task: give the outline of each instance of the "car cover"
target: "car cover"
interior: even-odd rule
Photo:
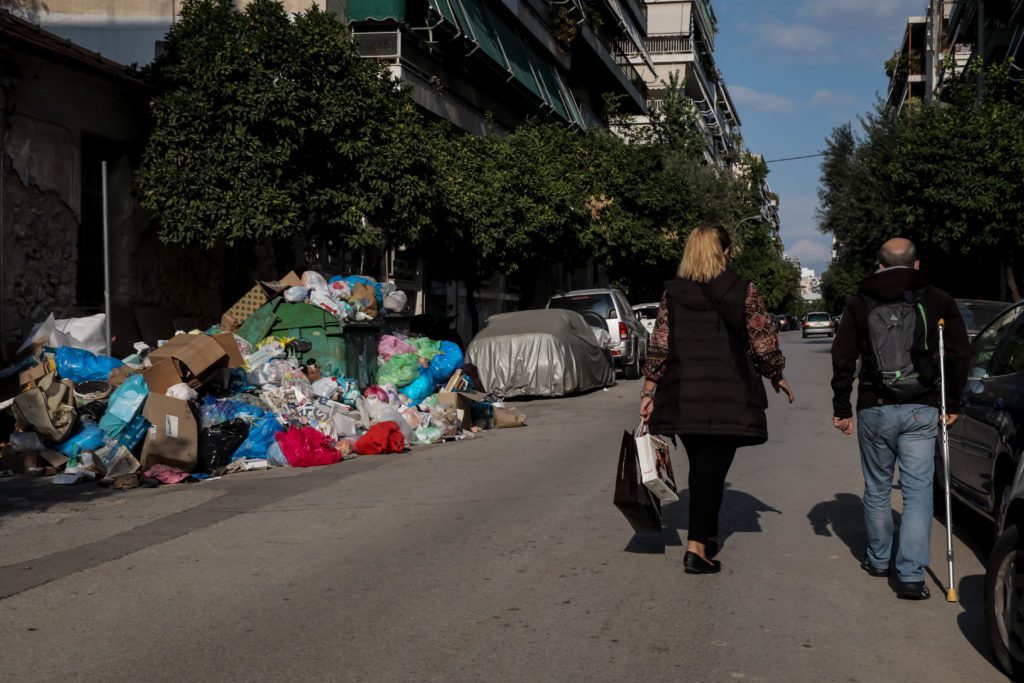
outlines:
[[[466,361],[478,368],[481,381],[486,390],[500,393],[507,397],[522,396],[559,396],[611,385],[614,381],[614,371],[608,351],[600,345],[594,331],[577,312],[557,309],[544,309],[494,315],[489,318],[485,327],[471,342],[466,352]]]

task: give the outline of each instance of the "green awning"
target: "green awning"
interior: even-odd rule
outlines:
[[[519,33],[508,23],[499,16],[494,16],[494,25],[515,78],[538,97],[543,98],[541,87],[535,72],[534,61],[531,57],[530,50]]]
[[[430,0],[430,7],[438,16],[449,23],[457,29],[461,28],[456,17],[455,13],[449,0]]]
[[[406,19],[406,0],[349,0],[346,11],[346,19],[351,22],[376,20],[381,21],[391,19],[403,23]]]
[[[545,60],[540,60],[536,65],[539,78],[540,78],[544,94],[544,98],[547,102],[561,118],[570,123],[574,121],[559,90],[557,73],[551,63]]]
[[[465,26],[467,35],[475,40],[482,50],[503,69],[512,71],[494,25],[494,16],[485,3],[478,0],[473,0],[467,3],[459,3],[462,8],[469,26]]]

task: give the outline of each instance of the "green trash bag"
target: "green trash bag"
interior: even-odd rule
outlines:
[[[424,337],[409,339],[406,341],[417,349],[417,353],[420,357],[425,358],[428,362],[441,353],[440,342]]]
[[[391,384],[397,387],[403,387],[411,383],[420,376],[420,366],[417,354],[408,353],[394,356],[378,369],[377,380],[378,384]]]

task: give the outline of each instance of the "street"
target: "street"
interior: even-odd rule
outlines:
[[[636,539],[610,500],[621,432],[635,426],[640,382],[621,381],[612,389],[566,399],[523,402],[528,428],[495,431],[465,442],[417,449],[400,456],[365,457],[331,467],[237,474],[218,481],[98,495],[95,487],[80,487],[51,505],[40,490],[0,497],[0,669],[5,680],[382,680],[991,681],[1006,680],[991,662],[981,603],[984,567],[974,551],[987,552],[983,525],[954,508],[964,527],[956,546],[960,604],[947,604],[943,586],[929,579],[933,599],[922,603],[899,601],[883,579],[871,578],[858,567],[865,541],[861,509],[862,480],[855,438],[841,436],[831,427],[829,340],[802,340],[792,332],[782,337],[797,400],[793,407],[771,394],[768,445],[740,451],[729,478],[723,511],[723,572],[716,576],[685,576],[682,564],[687,522],[686,497],[666,509],[666,529],[660,537]],[[932,572],[945,577],[944,529],[933,524]],[[686,454],[675,452],[675,469],[685,490]]]

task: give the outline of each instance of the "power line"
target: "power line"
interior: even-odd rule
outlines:
[[[825,156],[825,152],[814,154],[784,158],[774,159],[770,160],[766,160],[765,163],[771,163],[787,161],[805,159],[818,157]]]

